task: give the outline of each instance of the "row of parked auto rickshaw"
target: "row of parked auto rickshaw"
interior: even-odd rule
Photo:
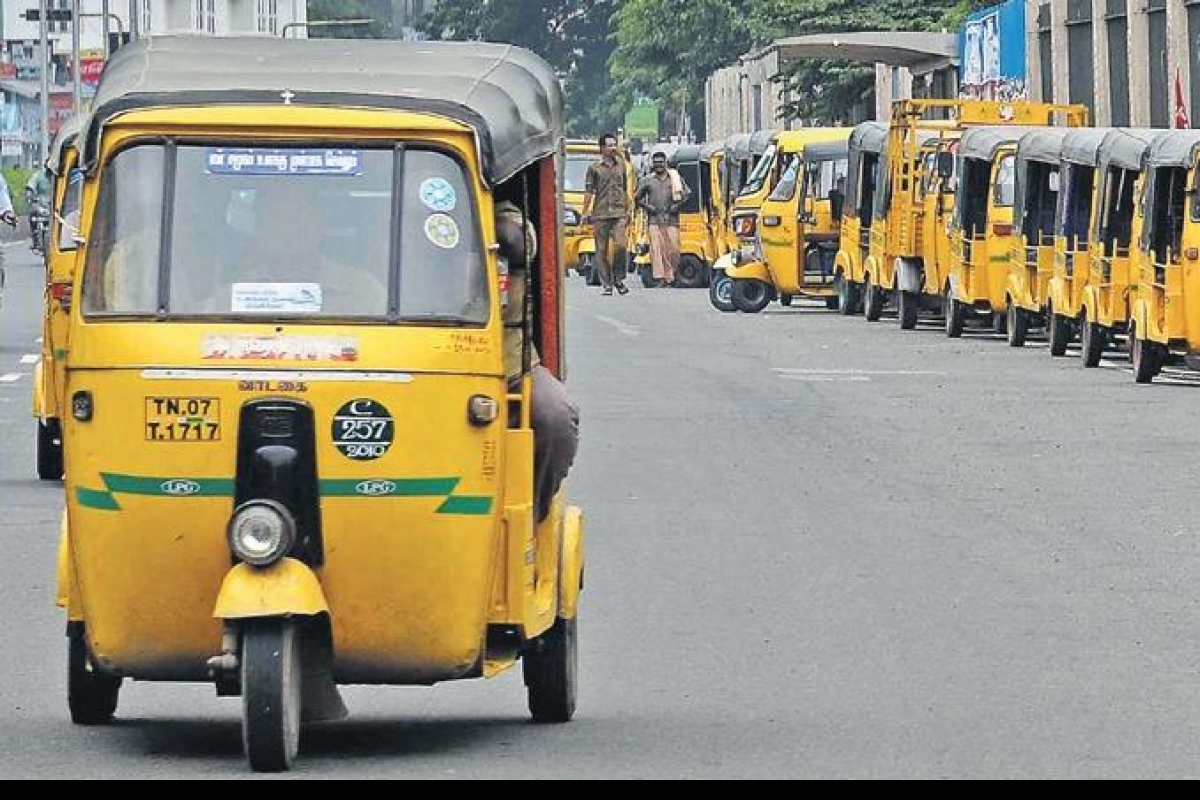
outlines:
[[[1023,346],[1031,329],[1044,327],[1053,356],[1064,356],[1077,338],[1084,366],[1098,367],[1106,350],[1127,341],[1137,382],[1150,382],[1173,356],[1194,364],[1200,350],[1200,131],[1089,128],[1084,107],[1029,103],[917,100],[896,103],[890,125],[870,122],[848,134],[845,190],[827,219],[820,198],[827,181],[815,175],[825,147],[812,144],[775,173],[773,188],[751,222],[730,219],[741,246],[717,271],[729,282],[728,293],[713,292],[713,305],[721,310],[762,311],[774,298],[787,305],[797,295],[826,298],[829,307],[877,321],[890,306],[904,329],[914,329],[923,315],[941,316],[948,337],[961,337],[969,319],[982,320],[1015,347]],[[829,265],[827,225],[837,228],[838,250]],[[805,268],[789,273],[789,256]]]

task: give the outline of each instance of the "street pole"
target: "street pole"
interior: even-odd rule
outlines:
[[[110,26],[109,28],[110,5],[109,0],[103,0],[101,12],[103,17],[103,49],[105,61],[106,63],[111,54],[110,49]]]
[[[50,64],[47,15],[48,7],[48,0],[39,0],[40,75],[41,123],[40,152],[39,167],[44,164],[48,156],[49,144],[49,70]]]
[[[130,40],[133,41],[139,38],[140,29],[138,17],[138,5],[137,0],[129,0],[129,24]]]
[[[73,88],[73,112],[76,116],[82,113],[81,96],[82,88],[80,72],[81,63],[80,54],[80,0],[72,0],[72,17],[71,21],[72,35],[72,66]]]

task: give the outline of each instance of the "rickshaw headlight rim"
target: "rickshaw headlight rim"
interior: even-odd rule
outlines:
[[[252,500],[241,505],[234,512],[228,526],[227,534],[229,545],[234,556],[239,560],[251,566],[263,568],[275,564],[289,553],[296,539],[296,527],[294,519],[286,507],[276,501],[266,500]]]

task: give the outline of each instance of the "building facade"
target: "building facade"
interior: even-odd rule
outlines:
[[[1163,127],[1194,127],[1200,114],[1200,0],[1026,0],[1027,71],[1031,97],[1047,101],[1082,103],[1092,109],[1095,125],[1104,126]]]

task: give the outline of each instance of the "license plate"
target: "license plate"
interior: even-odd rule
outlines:
[[[146,397],[145,402],[145,433],[147,441],[160,442],[208,442],[219,441],[221,437],[220,418],[220,398],[194,397]]]

